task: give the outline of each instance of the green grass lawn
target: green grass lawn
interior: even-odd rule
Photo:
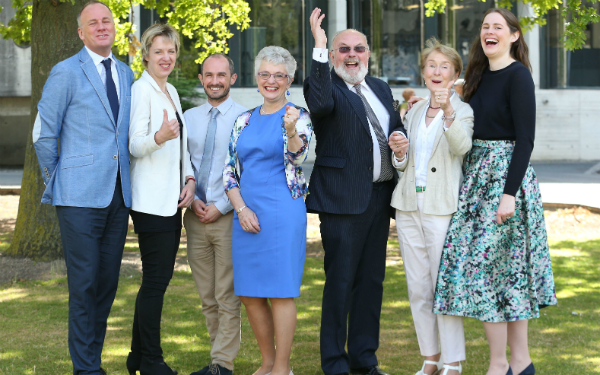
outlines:
[[[530,322],[530,346],[532,356],[539,374],[573,375],[600,374],[600,238],[578,242],[567,240],[551,243],[552,255],[559,305],[542,310],[542,318]],[[68,296],[65,278],[48,281],[30,281],[0,286],[0,374],[71,374],[71,365],[67,345]],[[162,340],[166,361],[181,374],[186,375],[206,365],[209,360],[209,338],[200,309],[200,303],[191,274],[187,272],[176,272],[166,295],[162,327]],[[407,291],[402,262],[387,267],[381,330],[381,342],[378,354],[381,367],[392,374],[413,374],[420,369],[422,360],[420,356],[407,298]],[[298,313],[298,325],[292,357],[293,372],[298,375],[320,374],[319,337],[321,296],[324,283],[322,258],[307,258],[301,297],[297,299]],[[139,276],[121,279],[117,296],[109,320],[109,325],[103,355],[103,367],[111,374],[126,374],[125,361],[129,346],[134,302],[140,282]],[[488,350],[481,323],[468,318],[465,322],[467,350],[467,358],[463,374],[485,374],[489,357]],[[242,317],[242,346],[235,364],[237,374],[251,374],[260,365],[260,355],[244,311]]]

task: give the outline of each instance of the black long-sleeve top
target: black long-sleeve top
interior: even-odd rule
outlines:
[[[521,184],[526,172],[534,145],[536,112],[535,91],[534,83],[530,71],[521,63],[516,61],[504,68],[496,71],[486,70],[482,77],[481,83],[469,102],[474,112],[474,130],[473,139],[490,140],[506,140],[515,141],[515,146],[509,168],[504,190],[504,194],[515,196]]]

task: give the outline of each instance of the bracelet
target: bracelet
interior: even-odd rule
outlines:
[[[187,178],[185,181],[186,186],[187,184],[190,180],[192,180],[194,181],[195,184],[196,182],[195,178],[191,177]]]
[[[236,210],[236,213],[239,215],[243,210],[243,209],[247,207],[245,204],[244,206]]]
[[[295,129],[295,131],[290,137],[289,135],[287,136],[289,140],[290,139],[293,138],[297,133],[297,129]]]
[[[454,120],[456,117],[456,111],[454,111],[451,116],[446,117],[444,113],[442,116],[442,121],[445,122],[447,120]]]

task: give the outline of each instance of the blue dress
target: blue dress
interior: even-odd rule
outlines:
[[[307,224],[305,203],[302,197],[294,200],[286,181],[284,160],[282,118],[286,111],[285,107],[272,115],[261,115],[259,106],[252,114],[247,127],[240,134],[237,144],[237,155],[241,166],[240,191],[246,205],[255,212],[262,230],[257,234],[245,232],[240,226],[237,213],[234,214],[232,241],[232,253],[235,295],[240,296],[270,298],[293,298],[299,296],[304,267],[306,248],[306,230]]]

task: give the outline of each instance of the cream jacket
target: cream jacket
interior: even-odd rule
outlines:
[[[457,211],[459,189],[463,179],[462,166],[464,157],[471,148],[472,144],[473,124],[474,119],[472,109],[468,104],[461,101],[457,94],[452,96],[451,101],[452,106],[456,112],[456,118],[448,130],[444,132],[443,125],[439,127],[435,139],[432,153],[428,164],[427,183],[424,198],[424,204],[423,213],[432,215],[449,215]],[[406,116],[404,123],[407,130],[410,144],[407,161],[400,169],[403,173],[393,193],[391,205],[399,211],[417,211],[415,177],[415,163],[416,147],[411,146],[417,144],[418,127],[424,112],[427,108],[428,100],[423,100],[416,103]]]
[[[154,141],[154,135],[162,125],[165,108],[167,111],[169,120],[176,119],[176,114],[168,98],[161,90],[157,83],[145,70],[141,78],[132,85],[130,125],[129,130],[130,171],[132,195],[132,210],[160,216],[173,216],[176,212],[180,193],[185,183],[185,176],[194,176],[190,155],[187,148],[187,128],[176,89],[171,85],[167,83],[167,89],[174,102],[183,124],[183,130],[178,138],[167,141],[159,145]],[[180,161],[183,171],[180,178]],[[182,151],[180,153],[181,139],[183,139]]]

